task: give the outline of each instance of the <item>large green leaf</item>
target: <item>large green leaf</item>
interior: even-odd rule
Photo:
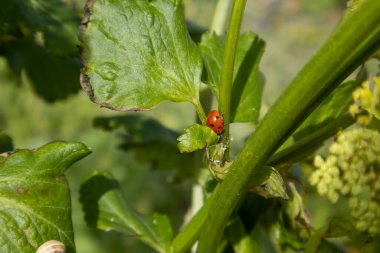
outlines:
[[[253,33],[245,33],[240,36],[238,44],[237,53],[235,61],[234,79],[231,97],[231,122],[255,122],[259,115],[262,94],[264,83],[264,79],[259,70],[259,65],[265,46],[265,42]],[[217,97],[219,96],[219,87],[225,42],[225,37],[219,37],[214,33],[205,33],[202,37],[200,48],[204,57],[210,85]]]
[[[16,30],[21,30],[24,35],[29,35],[28,33],[35,33],[39,32],[43,35],[39,42],[44,45],[49,51],[62,55],[72,55],[77,53],[76,45],[78,44],[77,33],[77,29],[80,23],[79,16],[69,7],[60,0],[51,0],[47,1],[43,0],[1,0],[0,17],[0,24],[1,22],[0,34],[3,33],[14,36],[19,36],[21,32]]]
[[[59,0],[43,1],[45,0],[1,0],[0,17],[0,27],[1,47],[0,54],[5,55],[12,70],[21,78],[22,71],[25,71],[37,93],[49,102],[64,98],[80,89],[79,80],[79,73],[81,66],[79,58],[75,58],[78,52],[77,46],[79,42],[77,35],[77,30],[81,20],[74,10]]]
[[[154,169],[167,170],[175,170],[177,179],[182,177],[186,178],[197,173],[197,168],[194,163],[195,162],[193,153],[182,154],[178,151],[177,144],[178,133],[164,126],[159,122],[143,115],[135,115],[128,115],[108,117],[97,117],[94,122],[95,126],[108,130],[115,130],[119,128],[124,128],[125,132],[120,136],[122,139],[121,148],[134,153],[138,161],[142,163],[150,163]]]
[[[87,2],[87,14],[83,21],[81,37],[85,67],[82,74],[81,83],[84,89],[93,101],[109,108],[120,110],[139,110],[150,109],[162,101],[168,100],[177,102],[186,101],[199,105],[198,96],[202,64],[200,56],[196,46],[191,40],[186,30],[182,1],[166,0],[151,1],[141,0],[122,1],[124,0],[110,1],[101,0]]]
[[[132,210],[127,204],[123,197],[117,182],[109,173],[94,172],[90,177],[85,180],[81,187],[80,194],[80,200],[83,206],[86,221],[90,226],[107,231],[112,230],[118,231],[130,235],[135,236],[159,252],[170,252],[170,243],[172,236],[172,230],[169,219],[165,215],[155,214],[148,216],[144,216]]]
[[[16,42],[5,44],[3,48],[5,54],[11,67],[19,76],[21,79],[21,71],[24,70],[32,84],[35,91],[38,94],[46,100],[52,102],[56,100],[65,98],[70,94],[77,92],[80,88],[79,79],[81,64],[78,58],[65,57],[52,53],[42,46],[37,44],[32,39],[24,39]]]
[[[64,173],[70,165],[89,154],[90,150],[83,144],[79,143],[54,142],[34,150],[18,150],[12,153],[8,153],[6,157],[0,160],[0,252],[25,253],[34,253],[39,246],[44,242],[53,239],[62,241],[71,252],[75,251],[73,229],[71,221],[71,201],[69,188]]]

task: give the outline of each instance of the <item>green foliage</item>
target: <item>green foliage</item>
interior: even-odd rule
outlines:
[[[268,161],[270,164],[279,165],[286,162],[292,162],[301,160],[307,158],[321,146],[326,139],[335,135],[340,130],[342,130],[354,123],[354,119],[348,114],[348,109],[352,101],[351,94],[361,83],[366,77],[366,70],[362,69],[355,80],[348,81],[340,85],[332,92],[325,99],[305,120],[297,129],[293,135],[285,142],[276,154]]]
[[[5,54],[11,67],[21,78],[22,70],[24,70],[34,87],[35,92],[48,101],[52,102],[58,99],[62,99],[75,92],[78,91],[79,83],[79,72],[81,65],[78,59],[63,57],[48,51],[48,50],[31,39],[24,39],[4,46],[5,50]]]
[[[265,46],[265,42],[253,33],[245,33],[240,36],[237,48],[237,54],[235,60],[235,67],[233,72],[234,80],[231,96],[231,122],[256,122],[258,118],[259,114],[264,83],[264,79],[259,70],[259,65]],[[225,38],[217,36],[215,33],[204,33],[200,44],[200,48],[205,60],[205,64],[208,75],[209,84],[218,99],[219,92],[223,58],[225,47]]]
[[[52,52],[58,55],[75,55],[77,51],[76,47],[78,43],[76,32],[80,19],[70,8],[61,1],[57,0],[45,1],[39,0],[35,1],[29,0],[3,0],[0,12],[0,22],[2,25],[0,33],[3,37],[5,35],[18,37],[22,34],[27,37],[30,33],[36,35],[39,31],[42,35],[41,41],[48,51]]]
[[[346,217],[331,217],[326,225],[322,227],[315,231],[308,241],[305,248],[305,253],[320,252],[345,252],[338,245],[329,240],[341,237],[346,236],[350,238],[354,242],[360,245],[364,243],[365,238],[366,237],[356,231],[350,219]]]
[[[83,183],[80,190],[82,203],[86,221],[90,226],[108,231],[113,230],[129,234],[129,235],[138,237],[158,252],[170,252],[170,241],[172,237],[172,231],[169,219],[165,216],[156,213],[150,216],[144,216],[132,210],[126,203],[123,197],[117,182],[109,173],[101,173],[96,171],[86,179]]]
[[[50,102],[67,97],[68,95],[76,92],[79,88],[79,70],[81,65],[76,57],[78,40],[76,34],[80,19],[69,7],[59,0],[45,1],[40,0],[36,1],[26,0],[3,0],[0,12],[0,37],[1,47],[0,54],[6,56],[9,64],[14,72],[21,78],[22,71],[25,71],[34,87],[36,92],[46,100]]]
[[[0,190],[1,194],[0,203],[1,208],[0,213],[2,228],[0,238],[0,248],[2,252],[35,252],[38,247],[47,240],[55,239],[63,242],[71,253],[75,251],[73,227],[71,220],[71,201],[69,188],[64,173],[70,165],[89,154],[90,150],[83,144],[77,143],[54,142],[34,150],[18,150],[12,153],[8,153],[5,158],[0,160]]]
[[[95,118],[94,123],[95,127],[100,127],[107,130],[114,130],[121,127],[124,128],[123,138],[120,147],[125,150],[133,152],[135,155],[137,160],[143,163],[150,163],[154,169],[161,170],[175,170],[177,179],[189,177],[197,173],[197,169],[195,166],[194,154],[179,154],[177,146],[177,139],[180,134],[167,128],[157,121],[151,118],[140,115],[123,115],[125,116],[101,117]],[[199,139],[193,139],[196,141]]]
[[[199,107],[198,93],[202,68],[200,54],[188,35],[186,30],[182,3],[173,0],[153,1],[120,1],[109,2],[105,1],[88,2],[88,10],[82,29],[81,39],[83,50],[83,55],[86,65],[83,71],[81,81],[83,87],[92,100],[104,106],[119,110],[139,110],[150,109],[164,100],[180,102],[185,101],[190,102]]]
[[[130,159],[126,165],[117,160],[115,178],[108,172],[94,172],[81,184],[80,199],[87,224],[92,228],[121,233],[108,235],[118,238],[124,235],[141,241],[157,252],[186,252],[198,241],[197,252],[339,252],[348,247],[369,252],[378,252],[379,225],[378,134],[378,78],[366,77],[373,72],[370,66],[362,68],[356,78],[347,78],[380,47],[380,5],[378,1],[360,0],[351,5],[332,34],[297,75],[263,118],[259,117],[265,78],[258,68],[265,48],[265,42],[253,32],[239,33],[247,0],[235,0],[229,20],[227,0],[220,0],[214,18],[212,27],[207,32],[185,20],[182,0],[130,1],[87,0],[79,41],[75,32],[79,23],[73,7],[57,0],[47,2],[40,0],[4,0],[0,12],[0,54],[22,81],[29,81],[36,92],[48,101],[64,98],[78,89],[80,63],[76,57],[76,46],[80,40],[84,65],[80,81],[88,96],[103,107],[116,110],[149,110],[164,101],[189,103],[194,106],[200,120],[194,122],[178,123],[184,131],[173,131],[170,119],[183,120],[182,112],[159,121],[147,116],[128,114],[95,118],[93,126],[118,133],[120,148],[128,152],[121,160]],[[5,227],[0,235],[0,248],[8,252],[33,252],[45,240],[56,239],[63,241],[71,251],[75,251],[71,221],[71,206],[68,187],[63,174],[67,167],[90,152],[82,143],[53,142],[35,150],[18,150],[0,155],[1,184],[0,213]],[[135,169],[147,170],[146,162],[155,170],[173,170],[177,180],[173,180],[172,173],[160,171],[152,176],[166,182],[163,186],[152,185],[158,193],[171,182],[170,187],[187,193],[170,196],[180,210],[174,210],[158,197],[153,204],[147,203],[141,193],[129,190],[136,185],[149,185],[134,180]],[[345,207],[343,214],[328,221],[314,221],[328,215],[325,206],[316,204],[311,217],[304,203],[305,197],[315,199],[304,179],[306,174],[318,192],[332,200],[342,202],[332,208]],[[235,158],[229,150],[238,141],[229,135],[230,126],[239,132],[240,125],[233,122],[253,123],[256,127]],[[308,159],[325,141],[342,131],[330,149],[331,154],[325,160],[318,155],[315,161],[317,169],[309,175],[307,169],[292,165],[311,163]],[[224,117],[224,130],[221,137],[207,127],[205,114],[214,104],[214,99]],[[92,115],[83,107],[73,109],[69,119],[54,111],[62,125],[85,124]],[[114,169],[109,145],[95,136],[92,141],[99,144],[95,148],[108,160],[96,166]],[[371,134],[344,130],[356,121],[348,112],[348,107],[359,123],[362,116],[371,120]],[[12,140],[0,130],[0,152],[13,150]],[[34,105],[24,111],[11,108],[7,114],[21,115],[25,124],[30,124],[28,113],[37,109]],[[280,6],[295,10],[304,6],[294,4]],[[230,24],[226,36],[221,35],[224,23]],[[286,59],[280,63],[286,68],[294,59]],[[359,92],[352,92],[367,79],[376,83],[365,82]],[[183,221],[187,221],[177,234],[173,234]],[[10,82],[6,77],[0,78],[1,84]],[[326,8],[324,2],[312,9]],[[45,122],[34,119],[42,128]],[[347,204],[339,195],[348,196]],[[355,107],[350,106],[354,93]],[[24,99],[17,93],[16,102]],[[165,111],[167,104],[158,109]],[[201,85],[201,75],[206,85]],[[171,216],[158,214],[157,210]],[[85,129],[81,134],[90,135]],[[197,46],[192,39],[201,42]],[[193,196],[189,204],[190,190]]]

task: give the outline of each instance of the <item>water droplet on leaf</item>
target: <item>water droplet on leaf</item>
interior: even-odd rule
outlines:
[[[154,15],[150,13],[145,13],[146,24],[150,27],[152,27],[154,23]]]
[[[128,20],[132,19],[133,15],[133,11],[132,11],[129,9],[125,9],[124,13],[122,13],[122,14],[126,20],[126,21],[130,21]]]
[[[118,69],[115,64],[110,62],[107,62],[102,64],[97,72],[102,78],[108,80],[112,81],[116,79],[118,75],[116,73]]]
[[[151,54],[153,50],[152,47],[151,41],[149,37],[145,35],[141,37],[141,43],[144,47],[146,51],[150,54]]]

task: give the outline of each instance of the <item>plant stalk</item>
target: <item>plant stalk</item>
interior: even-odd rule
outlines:
[[[200,122],[201,120],[202,125],[206,125],[206,116],[200,101],[199,100],[195,100],[193,103],[193,105],[194,105],[198,115]]]
[[[220,111],[223,115],[224,119],[224,127],[223,136],[222,140],[225,145],[226,149],[225,156],[225,160],[229,160],[229,131],[230,117],[231,95],[233,80],[233,73],[237,47],[240,31],[242,21],[245,7],[246,3],[246,0],[235,0],[232,11],[230,22],[224,53],[223,63],[220,83],[219,96],[219,107]]]
[[[232,0],[218,0],[215,10],[213,18],[211,25],[210,30],[215,32],[218,35],[223,35],[225,32],[227,21],[229,17],[229,11],[231,4]]]

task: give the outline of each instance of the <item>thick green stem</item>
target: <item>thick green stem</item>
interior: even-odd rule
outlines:
[[[324,45],[303,68],[264,117],[232,165],[225,179],[216,190],[209,208],[206,220],[201,230],[198,252],[203,253],[215,252],[222,237],[227,221],[243,195],[252,175],[261,168],[269,157],[296,128],[314,108],[356,68],[367,58],[380,47],[380,1],[367,0],[362,2],[344,18],[335,31]]]
[[[229,131],[230,115],[231,97],[231,93],[233,81],[233,72],[237,46],[239,37],[241,24],[245,8],[246,0],[235,0],[233,6],[229,29],[228,31],[223,61],[219,92],[219,108],[221,112],[224,116],[224,123],[223,142],[227,148],[225,157],[229,160]]]

